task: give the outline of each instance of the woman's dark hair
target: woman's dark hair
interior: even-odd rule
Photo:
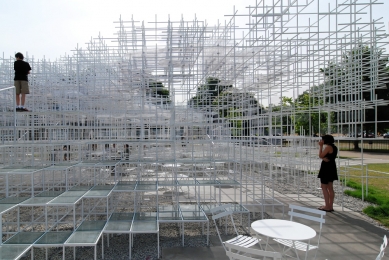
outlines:
[[[325,135],[323,136],[322,137],[323,142],[324,140],[324,144],[333,144],[335,141],[333,136],[331,135]]]
[[[24,58],[23,54],[19,52],[15,54],[15,58],[18,58],[23,60]]]

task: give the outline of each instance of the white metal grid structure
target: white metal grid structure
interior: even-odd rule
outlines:
[[[246,206],[259,206],[262,214],[266,206],[283,206],[274,198],[273,187],[278,179],[288,181],[297,193],[301,182],[312,182],[308,175],[319,168],[314,133],[328,133],[359,132],[366,123],[366,110],[375,113],[374,131],[377,135],[378,124],[383,123],[377,115],[382,107],[387,109],[388,100],[377,99],[377,92],[385,89],[389,79],[381,64],[388,59],[385,48],[388,41],[382,20],[373,16],[373,9],[380,4],[375,0],[345,1],[291,0],[256,0],[244,10],[234,10],[226,22],[211,26],[198,19],[174,21],[141,21],[120,19],[116,23],[117,33],[111,38],[95,37],[83,47],[77,46],[72,55],[62,56],[53,61],[35,59],[28,52],[25,56],[33,69],[29,78],[31,93],[27,98],[26,106],[33,111],[24,113],[14,112],[14,95],[12,86],[13,58],[0,57],[0,135],[0,189],[2,197],[23,196],[33,197],[44,191],[66,191],[75,187],[94,187],[98,185],[123,185],[106,196],[115,196],[134,184],[133,188],[125,191],[134,203],[127,207],[128,212],[158,211],[159,204],[167,203],[178,206],[182,202],[205,204],[237,203]],[[120,202],[103,197],[100,206],[87,205],[88,218],[94,214],[106,220]],[[304,107],[287,103],[277,106],[280,99],[291,97],[296,98],[306,90],[311,94],[310,106]],[[301,116],[308,116],[309,125],[296,129],[297,122]],[[325,129],[312,118],[326,116]],[[329,119],[335,114],[339,120],[335,123]],[[317,182],[308,185],[315,190]],[[369,84],[362,79],[369,76]],[[143,204],[148,200],[152,206]]]

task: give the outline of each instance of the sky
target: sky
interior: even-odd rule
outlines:
[[[250,4],[255,4],[255,0],[147,0],[36,0],[22,0],[14,1],[0,0],[0,56],[7,58],[19,51],[39,59],[44,58],[53,61],[61,55],[68,54],[78,46],[83,47],[91,38],[100,35],[104,37],[113,37],[116,31],[114,21],[118,21],[120,16],[125,20],[130,20],[134,14],[134,20],[147,22],[155,20],[155,14],[159,21],[167,21],[169,16],[171,20],[179,21],[182,14],[185,20],[192,20],[196,16],[198,20],[207,20],[209,25],[215,25],[218,20],[224,25],[225,15],[232,14],[234,5],[237,11],[242,10]],[[380,0],[385,4],[373,7],[377,18],[384,17],[385,26],[388,27],[388,21],[387,10],[389,10],[389,0]],[[271,2],[274,0],[266,0]]]
[[[216,24],[218,19],[224,23],[224,14],[232,14],[234,4],[241,9],[254,1],[252,0],[241,0],[237,1],[227,0],[198,0],[194,1],[182,0],[75,0],[24,0],[12,1],[0,0],[0,30],[1,34],[0,47],[0,55],[6,57],[13,56],[17,52],[27,53],[39,59],[44,57],[53,61],[61,55],[68,54],[77,46],[81,47],[93,37],[100,35],[104,37],[113,37],[116,31],[114,21],[118,21],[120,16],[125,20],[129,21],[134,15],[134,21],[155,22],[155,15],[159,21],[167,21],[170,15],[171,20],[179,21],[182,14],[185,20],[193,20],[196,14],[197,20],[207,20],[208,24],[212,25]]]

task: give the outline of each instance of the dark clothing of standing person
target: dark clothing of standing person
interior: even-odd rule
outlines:
[[[333,147],[333,151],[330,155],[328,152],[324,158],[327,158],[328,162],[322,160],[320,169],[318,177],[321,181],[321,183],[326,184],[335,180],[338,180],[336,161],[338,150],[338,148],[333,144],[327,144]]]
[[[14,63],[14,68],[15,72],[14,83],[16,94],[16,111],[21,112],[25,111],[29,111],[28,109],[24,107],[25,103],[25,95],[30,93],[29,89],[28,80],[28,74],[30,74],[31,68],[28,62],[23,61],[24,57],[22,53],[19,52],[15,54],[16,61]]]
[[[325,205],[318,208],[318,209],[329,212],[334,212],[333,206],[335,194],[333,188],[333,181],[338,180],[336,163],[336,159],[338,152],[338,148],[334,144],[335,141],[332,135],[326,135],[322,136],[322,140],[318,142],[319,146],[319,158],[322,158],[321,166],[318,177],[321,181],[321,186],[325,203]],[[324,145],[326,145],[324,149],[323,148]]]

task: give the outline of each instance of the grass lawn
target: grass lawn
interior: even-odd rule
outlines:
[[[369,206],[362,211],[372,218],[373,218],[379,221],[388,228],[389,226],[389,198],[388,194],[389,190],[389,164],[370,164],[367,166],[369,171],[368,174],[372,178],[369,178],[368,185],[368,196],[366,196],[365,187],[366,178],[363,180],[364,184],[364,199],[377,205],[378,206]],[[351,169],[347,178],[346,185],[354,189],[345,191],[346,194],[358,198],[362,198],[362,194],[361,177],[356,177],[361,175],[361,167],[358,169]],[[364,166],[363,173],[366,174],[366,166]],[[384,172],[382,173],[378,173],[373,171]]]

